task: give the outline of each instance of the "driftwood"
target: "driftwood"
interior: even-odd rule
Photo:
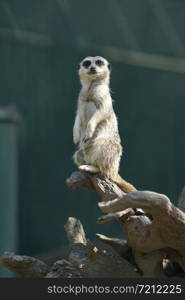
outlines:
[[[74,189],[93,189],[98,193],[102,200],[97,206],[107,215],[100,217],[98,221],[104,223],[109,222],[115,218],[119,221],[127,235],[127,245],[131,250],[132,256],[129,261],[135,262],[138,267],[144,276],[149,277],[163,277],[167,276],[166,265],[169,269],[169,261],[176,262],[185,272],[185,213],[181,210],[185,203],[185,189],[181,194],[179,202],[180,209],[176,207],[172,204],[167,196],[149,191],[138,191],[126,194],[121,191],[117,186],[106,178],[96,175],[91,175],[75,171],[67,181],[68,187]],[[123,242],[110,239],[99,237],[102,241],[107,243],[120,253],[124,247],[122,246]],[[122,256],[126,258],[123,249]],[[168,264],[165,263],[168,258]]]
[[[184,276],[185,268],[185,213],[181,210],[185,209],[185,190],[183,190],[179,200],[179,208],[175,207],[170,201],[167,196],[149,191],[138,191],[126,194],[114,183],[100,175],[92,175],[82,172],[74,172],[66,182],[68,187],[72,189],[85,189],[94,190],[100,197],[102,201],[98,203],[99,208],[106,214],[98,219],[98,223],[106,223],[116,219],[119,222],[127,236],[127,240],[114,238],[110,238],[100,234],[96,235],[102,246],[93,245],[86,237],[81,222],[73,218],[68,218],[65,228],[68,238],[70,246],[69,256],[67,260],[63,259],[59,260],[50,266],[35,258],[6,253],[0,257],[0,263],[21,277],[71,277],[119,277],[123,278],[134,277],[153,277]]]
[[[101,249],[93,245],[90,241],[86,239],[82,225],[79,220],[69,217],[65,227],[70,246],[70,251],[68,260],[62,259],[57,261],[50,267],[38,259],[26,256],[19,256],[12,253],[6,253],[0,257],[0,263],[14,273],[19,277],[32,277],[59,278],[57,277],[69,278],[92,277],[90,278],[105,277],[114,277],[114,276],[122,278],[128,277],[133,278],[139,276],[135,268],[132,264],[115,252]]]

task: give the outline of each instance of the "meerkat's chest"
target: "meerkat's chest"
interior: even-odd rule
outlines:
[[[97,108],[96,107],[94,102],[89,100],[85,101],[83,108],[83,112],[84,122],[87,123],[89,121],[96,111]]]

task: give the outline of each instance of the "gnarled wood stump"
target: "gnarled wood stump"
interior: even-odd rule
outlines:
[[[93,245],[86,237],[82,225],[79,220],[69,217],[65,227],[69,242],[70,248],[68,260],[64,259],[58,260],[51,267],[37,259],[26,256],[20,256],[10,253],[6,253],[0,257],[0,263],[21,277],[46,277],[50,278],[63,277],[119,277],[123,278],[134,277],[153,277],[184,276],[185,268],[185,213],[183,212],[185,200],[185,190],[183,190],[179,200],[179,205],[180,209],[174,206],[170,201],[167,196],[153,192],[147,191],[138,191],[126,194],[120,190],[118,186],[106,178],[98,174],[94,175],[78,171],[73,173],[66,181],[68,187],[72,189],[85,189],[94,190],[98,194],[102,201],[98,203],[99,208],[106,214],[98,219],[98,223],[106,223],[116,219],[121,225],[127,236],[127,240],[114,238],[110,238],[100,234],[95,235],[107,247],[101,247]]]
[[[150,277],[165,277],[167,272],[165,272],[166,263],[166,259],[178,263],[184,272],[185,270],[185,213],[180,209],[176,207],[172,204],[167,196],[149,191],[138,191],[126,194],[119,189],[114,183],[103,177],[98,175],[92,175],[79,172],[74,172],[67,181],[67,187],[74,189],[93,189],[98,193],[102,200],[97,206],[107,215],[100,217],[98,221],[102,223],[110,222],[111,220],[116,219],[120,222],[127,235],[127,245],[131,252],[133,257],[129,259],[135,262],[138,267],[142,272],[143,276]],[[123,241],[111,239],[99,236],[102,241],[109,244],[120,253],[123,247],[122,257],[124,253]],[[185,192],[183,189],[179,202],[180,208],[184,207],[185,199]]]

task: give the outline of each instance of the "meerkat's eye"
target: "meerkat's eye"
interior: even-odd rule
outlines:
[[[85,60],[82,65],[83,67],[87,68],[91,65],[91,61],[89,60]]]
[[[99,59],[100,60],[96,60],[96,62],[95,62],[97,66],[103,66],[104,64],[104,62],[103,61]]]

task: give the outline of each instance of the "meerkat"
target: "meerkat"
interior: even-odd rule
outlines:
[[[79,70],[78,72],[81,84],[81,89],[79,95],[76,115],[73,130],[73,142],[77,145],[77,149],[73,157],[75,163],[80,170],[92,173],[100,173],[114,182],[125,192],[136,191],[135,187],[126,181],[118,174],[122,150],[121,142],[118,130],[118,125],[117,118],[113,109],[112,101],[109,84],[110,80],[110,64],[106,59],[100,56],[93,57],[89,56],[82,60],[79,66]]]

